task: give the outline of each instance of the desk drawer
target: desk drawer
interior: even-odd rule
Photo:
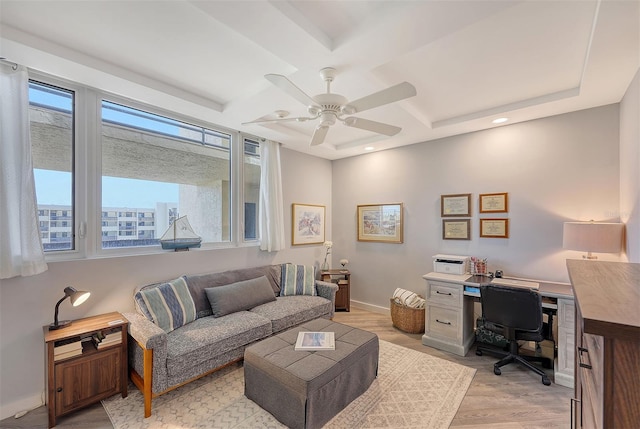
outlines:
[[[451,306],[452,307],[460,308],[461,304],[462,290],[463,289],[462,285],[455,285],[439,282],[429,281],[427,289],[427,299],[429,303],[434,303]]]
[[[445,308],[437,306],[427,306],[427,329],[430,335],[441,337],[456,341],[459,336],[459,331],[460,310]]]

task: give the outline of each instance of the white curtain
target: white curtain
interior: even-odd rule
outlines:
[[[261,174],[260,189],[259,212],[259,228],[261,240],[260,249],[271,252],[285,249],[284,216],[282,189],[280,154],[280,144],[272,141],[267,141],[261,144]]]
[[[29,117],[28,78],[26,68],[21,66],[13,67],[0,63],[0,278],[35,275],[47,270],[40,235],[38,220],[34,178],[32,166]]]

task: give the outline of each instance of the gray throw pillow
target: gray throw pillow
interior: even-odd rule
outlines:
[[[250,309],[265,303],[276,300],[274,292],[266,276],[238,282],[227,285],[209,288],[205,288],[205,292],[210,303],[212,311],[214,317],[219,317],[239,311]]]

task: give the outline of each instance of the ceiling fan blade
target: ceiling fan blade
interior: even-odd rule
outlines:
[[[268,80],[274,85],[288,94],[292,97],[297,100],[301,103],[306,106],[314,106],[318,104],[308,95],[299,88],[285,76],[276,74],[266,74],[265,77]]]
[[[354,111],[348,111],[347,114],[350,114],[367,110],[380,106],[411,97],[417,94],[415,87],[411,84],[407,82],[404,82],[351,102],[346,106],[355,109]]]
[[[389,136],[395,135],[401,131],[402,128],[391,125],[379,122],[369,120],[361,118],[352,117],[348,117],[344,119],[343,123],[348,126],[362,129],[370,131]]]
[[[322,125],[318,125],[320,126],[317,126],[314,132],[312,139],[310,143],[310,146],[315,146],[320,144],[323,143],[329,128],[329,126]]]
[[[292,121],[302,122],[306,122],[306,121],[315,119],[317,118],[311,117],[295,117],[291,118],[287,118],[267,119],[257,119],[252,121],[240,123],[243,125],[257,124],[264,123],[291,122]]]

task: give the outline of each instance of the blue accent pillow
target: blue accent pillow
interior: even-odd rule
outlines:
[[[196,313],[195,304],[191,295],[184,277],[179,278],[157,286],[141,290],[135,294],[135,299],[139,309],[147,318],[168,333],[175,329],[194,321],[196,318]]]
[[[303,295],[317,295],[315,285],[315,267],[309,266],[290,264],[283,264],[282,266],[281,285],[280,296]]]

